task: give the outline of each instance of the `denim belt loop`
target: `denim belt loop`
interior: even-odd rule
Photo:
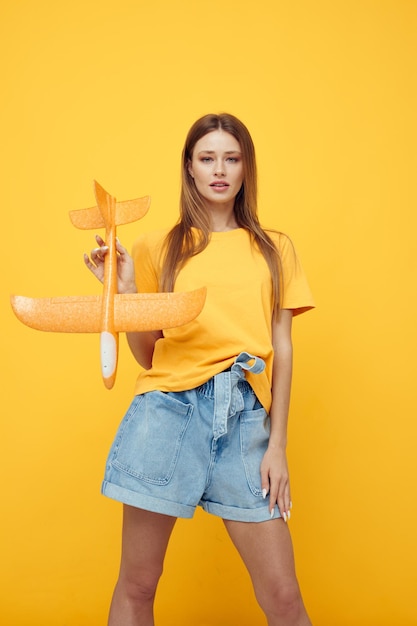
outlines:
[[[238,387],[239,381],[244,380],[245,376],[244,371],[250,371],[255,374],[260,373],[265,369],[265,362],[259,357],[254,356],[246,352],[242,352],[236,358],[234,363],[229,371],[222,372],[214,377],[214,391],[215,399],[213,423],[213,431],[214,439],[216,440],[227,433],[227,420],[238,412],[243,410],[244,406],[244,402],[242,394]],[[252,366],[248,363],[253,360]]]

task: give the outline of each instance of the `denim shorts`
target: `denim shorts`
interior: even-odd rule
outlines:
[[[229,370],[220,373],[195,389],[179,392],[152,391],[135,396],[119,428],[108,457],[102,491],[104,495],[132,506],[175,517],[192,518],[197,504],[208,512],[228,520],[258,522],[271,520],[268,498],[262,499],[260,465],[268,444],[269,426],[265,411],[244,376],[244,369],[256,373],[264,369],[263,360],[242,352]],[[274,517],[280,517],[279,510],[275,507]]]

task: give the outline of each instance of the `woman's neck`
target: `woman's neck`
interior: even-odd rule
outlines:
[[[211,225],[213,232],[222,232],[236,229],[238,226],[233,209],[230,211],[210,211]]]

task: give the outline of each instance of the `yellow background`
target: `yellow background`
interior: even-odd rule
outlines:
[[[122,337],[117,386],[109,393],[101,383],[97,336],[48,334],[26,328],[13,317],[8,300],[10,293],[35,296],[99,293],[99,286],[83,267],[82,252],[93,247],[92,233],[74,230],[67,211],[93,205],[92,178],[122,200],[151,193],[151,212],[139,223],[119,228],[119,236],[129,247],[138,232],[174,222],[177,212],[180,149],[189,126],[201,114],[226,110],[242,118],[251,131],[256,145],[260,175],[260,212],[263,223],[287,232],[295,240],[319,307],[293,323],[296,359],[289,445],[294,506],[291,523],[300,581],[315,626],[409,626],[417,624],[416,587],[416,304],[416,54],[417,3],[413,0],[227,1],[64,0],[3,0],[0,11],[1,97],[1,505],[1,623],[16,626],[103,626],[119,562],[120,506],[98,494],[105,458],[117,425],[131,399],[136,368]],[[245,572],[218,519],[197,512],[195,520],[177,523],[155,609],[160,626],[253,626],[264,624]]]

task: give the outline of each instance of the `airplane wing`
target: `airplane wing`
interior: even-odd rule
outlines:
[[[158,330],[177,327],[185,324],[195,319],[202,309],[205,301],[206,293],[206,287],[188,292],[124,294],[116,294],[114,304],[114,323],[116,332],[128,332]]]
[[[93,333],[101,331],[102,296],[74,296],[43,298],[31,298],[23,296],[11,296],[12,307],[19,320],[30,327],[39,330],[55,332],[78,332]]]
[[[193,320],[199,313],[204,305],[206,289],[202,288],[191,292],[164,293],[116,294],[114,302],[114,320],[115,332],[122,332],[156,330],[171,328],[185,324]],[[55,332],[80,333],[98,333],[104,330],[102,326],[102,296],[74,296],[43,298],[31,298],[23,296],[11,296],[12,307],[19,320],[30,327],[39,330]]]

